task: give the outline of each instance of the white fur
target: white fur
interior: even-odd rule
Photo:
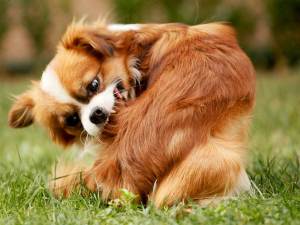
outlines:
[[[140,63],[138,58],[132,57],[130,58],[129,58],[128,62],[128,66],[131,74],[137,83],[140,83],[141,77],[141,72],[136,68],[139,66],[139,62]]]
[[[58,102],[63,103],[72,103],[77,105],[81,105],[80,104],[76,99],[72,98],[69,94],[65,89],[61,83],[58,76],[54,70],[49,66],[45,69],[45,70],[42,75],[41,81],[41,85],[40,86],[42,90],[51,96],[55,98]]]
[[[100,130],[100,128],[96,125],[91,122],[89,118],[92,111],[93,110],[97,107],[103,108],[105,110],[109,113],[113,112],[113,108],[115,103],[115,99],[113,91],[114,91],[115,85],[116,84],[111,84],[113,85],[108,86],[104,91],[93,97],[89,103],[90,104],[84,105],[81,109],[81,118],[82,124],[84,128],[91,136],[95,136],[99,134]]]
[[[238,195],[242,193],[247,192],[251,193],[252,192],[251,187],[251,183],[249,178],[245,170],[243,168],[240,173],[240,175],[236,184],[236,185],[232,191],[229,195],[234,195],[232,196]]]
[[[243,169],[242,169],[235,187],[228,193],[224,196],[218,197],[215,196],[210,198],[204,199],[203,198],[200,202],[200,205],[204,207],[211,205],[215,205],[221,202],[221,201],[228,200],[232,199],[243,193],[247,193],[252,194],[253,192],[251,186],[250,180],[245,170]]]
[[[120,31],[118,32],[133,30],[138,30],[140,29],[140,25],[138,24],[111,24],[109,25],[108,26],[108,30],[113,31]]]

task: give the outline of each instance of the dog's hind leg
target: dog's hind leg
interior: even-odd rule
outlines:
[[[243,160],[241,157],[242,146],[240,144],[230,141],[225,141],[221,139],[211,138],[205,145],[194,147],[186,158],[175,166],[162,180],[158,180],[156,189],[152,194],[151,198],[156,206],[171,205],[177,202],[184,201],[190,199],[198,201],[203,204],[228,197],[243,191],[246,191],[250,189],[250,183],[247,175],[244,169]]]

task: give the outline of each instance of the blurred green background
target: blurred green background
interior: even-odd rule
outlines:
[[[240,43],[242,47],[249,55],[257,68],[263,70],[279,70],[282,75],[288,70],[299,67],[300,61],[300,0],[210,0],[100,0],[0,0],[0,66],[2,73],[28,73],[40,68],[53,56],[56,44],[68,24],[75,18],[86,16],[91,20],[103,17],[107,17],[111,22],[126,23],[161,22],[181,22],[191,24],[196,24],[217,21],[229,21],[237,30]]]

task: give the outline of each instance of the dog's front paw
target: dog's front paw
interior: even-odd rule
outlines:
[[[64,197],[62,198],[66,198],[70,196],[73,191],[76,187],[76,179],[59,178],[55,179],[55,178],[51,180],[50,180],[48,184],[50,192],[56,197],[59,198]]]
[[[84,175],[84,169],[82,166],[78,166],[70,165],[63,164],[56,168],[54,173],[48,184],[50,192],[56,197],[63,197],[65,198],[70,196],[74,191],[74,190],[78,188],[82,182],[82,178]]]
[[[97,176],[97,174],[92,170],[85,174],[84,179],[84,183],[87,189],[91,191],[92,192],[100,192],[102,191],[102,187],[103,185],[101,181],[101,177]]]
[[[119,183],[118,177],[114,177],[113,179],[109,178],[102,173],[103,171],[99,173],[97,173],[99,168],[94,168],[85,174],[84,178],[84,183],[87,189],[92,192],[96,192],[100,193],[102,199],[105,200],[109,200],[111,199],[118,198],[120,189],[120,186],[116,185]]]

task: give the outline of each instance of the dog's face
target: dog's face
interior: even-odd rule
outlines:
[[[9,122],[10,126],[15,128],[24,127],[29,125],[36,121],[48,129],[53,140],[65,146],[76,142],[80,143],[80,139],[85,135],[97,136],[109,118],[110,114],[114,112],[114,107],[117,100],[133,96],[132,84],[139,78],[139,74],[133,65],[137,62],[122,51],[117,50],[111,33],[103,28],[103,30],[97,28],[73,25],[67,31],[63,38],[56,55],[47,66],[42,75],[40,82],[35,82],[31,89],[18,97],[9,114]]]

